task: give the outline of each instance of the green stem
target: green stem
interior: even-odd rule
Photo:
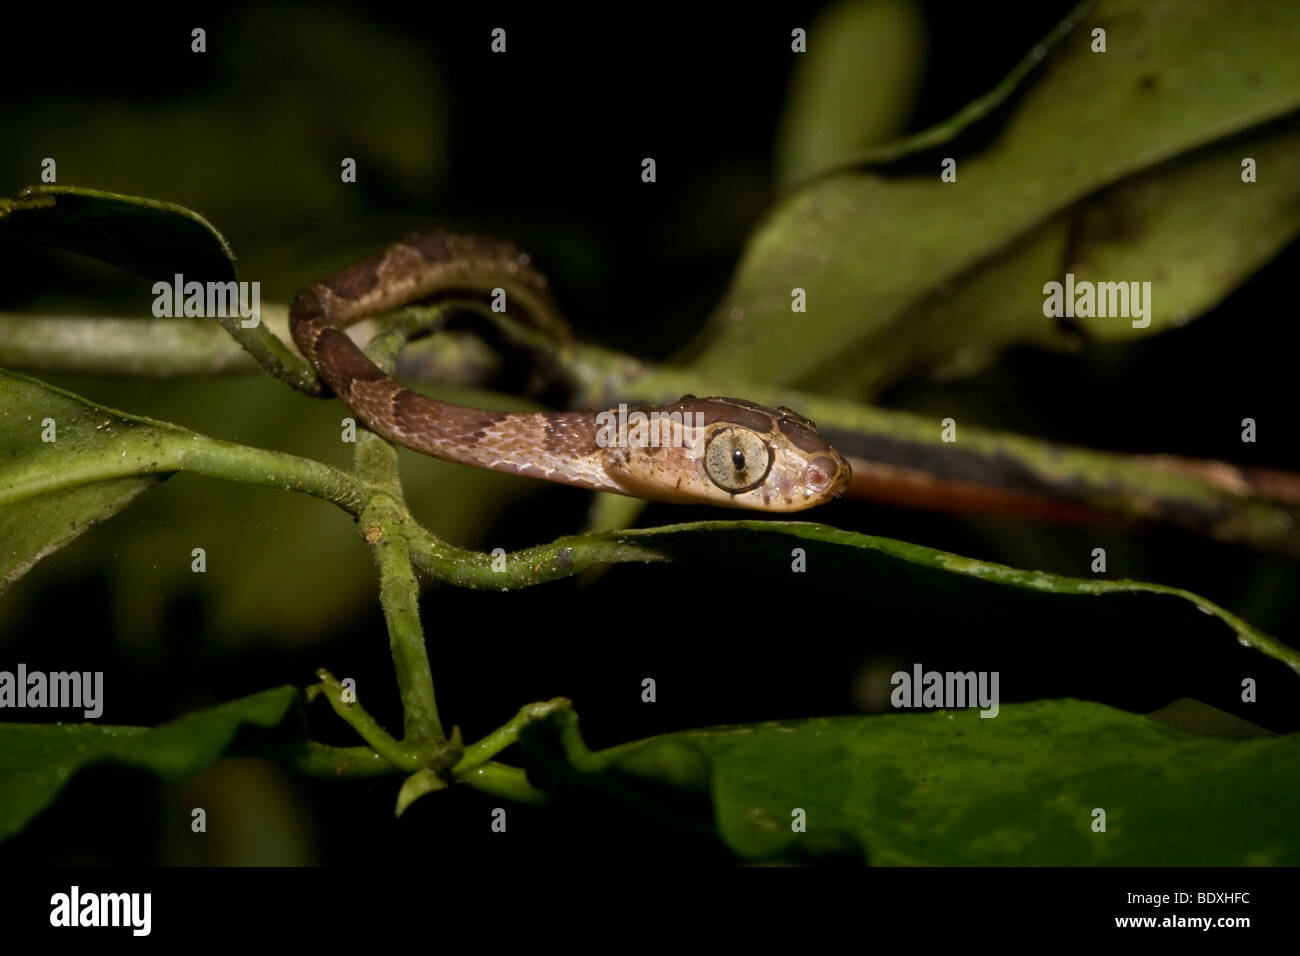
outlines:
[[[335,747],[308,740],[304,746],[287,755],[287,761],[293,769],[308,776],[332,779],[338,778],[359,779],[390,775],[402,771],[369,747]]]
[[[159,319],[134,319],[68,316],[37,316],[0,311],[0,364],[16,369],[155,378],[206,377],[255,371],[259,364],[218,326],[206,320],[177,318]]]
[[[459,587],[505,590],[531,586],[569,577],[591,568],[608,564],[634,562],[658,562],[673,560],[664,550],[632,540],[643,536],[640,532],[605,532],[561,537],[549,543],[501,555],[474,551],[447,544],[423,528],[415,528],[408,537],[413,562],[417,568],[435,578]]]
[[[363,535],[373,549],[380,579],[380,598],[386,618],[390,646],[403,707],[405,740],[422,744],[443,743],[446,739],[438,713],[431,668],[418,609],[419,588],[411,562],[407,531],[416,525],[404,503],[396,447],[366,428],[358,432],[355,459],[356,474],[368,485],[381,491],[371,499],[361,519]],[[404,328],[382,332],[371,341],[366,350],[371,359],[389,370],[406,336]]]
[[[833,442],[878,463],[946,477],[956,474],[979,484],[1081,504],[1131,520],[1162,521],[1217,539],[1300,557],[1300,479],[1278,473],[1256,484],[1248,470],[1212,462],[1168,462],[1052,443],[1025,436],[965,425],[957,443],[944,443],[932,418],[669,366],[648,366],[626,355],[580,344],[563,345],[502,315],[478,311],[510,345],[532,353],[537,367],[546,369],[569,387],[575,407],[601,407],[617,402],[656,404],[687,393],[740,395],[767,405],[787,405],[814,419]],[[36,355],[28,335],[27,345],[6,339],[8,324],[0,321],[0,362],[62,369],[95,368],[93,354],[62,356],[53,347]],[[392,330],[377,337],[378,350],[393,354],[411,332],[435,326],[449,305],[404,309]],[[443,335],[419,344],[438,357],[434,368],[454,366],[458,347]],[[172,367],[216,363],[225,352],[189,356],[171,355]],[[52,332],[40,333],[52,343],[66,338]],[[55,324],[60,320],[32,318],[25,321]],[[359,503],[354,499],[348,510],[356,515]],[[273,480],[259,483],[284,487]]]
[[[457,778],[457,782],[491,795],[505,798],[517,803],[539,806],[547,804],[548,800],[546,793],[528,783],[526,774],[523,770],[493,762],[475,768],[461,778]]]
[[[343,685],[326,670],[322,668],[317,671],[320,683],[307,687],[306,695],[309,701],[319,694],[325,696],[335,713],[351,726],[375,752],[393,766],[408,773],[424,768],[428,762],[428,755],[416,749],[410,749],[387,733],[357,701],[346,702],[342,699],[344,690]]]
[[[219,317],[215,320],[233,337],[235,341],[259,363],[275,376],[301,392],[314,396],[323,393],[323,384],[315,370],[299,355],[261,323],[252,328],[244,328],[238,316]]]
[[[145,458],[126,465],[111,457],[86,458],[54,475],[41,475],[38,481],[15,481],[0,488],[0,506],[38,495],[121,477],[125,474],[168,474],[181,471],[213,478],[307,494],[332,503],[353,516],[359,516],[371,492],[348,473],[316,461],[287,454],[218,440],[137,416],[122,417],[186,435],[183,443],[164,442]]]
[[[288,491],[305,493],[333,503],[349,514],[359,516],[371,492],[347,473],[315,461],[278,452],[254,448],[199,436],[179,456],[178,469],[206,476]],[[150,470],[163,471],[173,470],[165,467],[158,467]]]
[[[373,548],[380,578],[380,598],[387,624],[390,646],[404,712],[405,740],[409,743],[442,742],[445,737],[438,713],[431,669],[418,609],[418,584],[413,571],[400,505],[385,495],[375,497],[361,517],[362,531]]]
[[[571,708],[570,702],[564,698],[556,698],[549,701],[529,704],[521,708],[515,717],[480,740],[465,747],[462,757],[452,769],[452,775],[458,779],[486,763],[503,750],[517,742],[521,730],[529,724],[543,720],[558,710]]]
[[[426,531],[416,528],[408,537],[415,566],[433,576],[461,587],[506,589],[526,587],[574,575],[595,567],[626,562],[669,562],[678,560],[690,547],[678,536],[735,533],[790,536],[792,543],[805,539],[879,555],[882,561],[898,561],[1023,589],[1069,595],[1094,595],[1121,592],[1144,592],[1177,597],[1195,604],[1198,609],[1219,618],[1235,632],[1238,641],[1284,663],[1300,674],[1300,652],[1266,635],[1219,606],[1191,592],[1178,588],[1135,581],[1072,578],[1013,568],[887,538],[856,533],[805,522],[744,520],[700,522],[614,532],[596,532],[560,538],[552,542],[501,556],[469,551],[445,544]]]

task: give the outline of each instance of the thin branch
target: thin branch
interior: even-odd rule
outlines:
[[[574,343],[563,345],[502,315],[479,311],[509,345],[531,352],[539,365],[565,386],[575,407],[604,407],[616,402],[657,404],[687,393],[737,395],[770,405],[787,405],[815,419],[823,431],[858,467],[854,493],[887,503],[964,513],[986,510],[1001,500],[1004,511],[1063,520],[1094,520],[1107,515],[1123,521],[1160,521],[1214,538],[1300,558],[1300,475],[1165,455],[1125,455],[1066,445],[960,423],[957,442],[944,443],[934,420],[922,416],[694,372],[690,369],[648,365],[620,353]],[[65,370],[95,369],[92,344],[126,350],[127,342],[111,342],[127,325],[110,325],[102,339],[91,337],[86,347],[63,357],[56,347],[76,334],[51,332],[60,319],[24,319],[15,334],[0,320],[0,362]],[[218,338],[213,346],[177,334],[162,349],[171,368],[220,369],[229,345]],[[449,306],[404,309],[382,345],[388,351],[418,329],[435,327]],[[451,370],[466,360],[462,344],[441,335],[417,343],[432,370]],[[266,306],[267,322],[276,325],[276,309]],[[127,366],[120,371],[147,373]]]

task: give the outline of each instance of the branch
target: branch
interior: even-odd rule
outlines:
[[[1062,520],[1159,521],[1216,539],[1300,558],[1300,475],[1166,455],[1126,455],[1055,443],[958,422],[958,442],[944,443],[934,419],[670,366],[650,366],[622,353],[576,343],[563,345],[502,315],[481,312],[508,346],[523,350],[569,393],[571,407],[606,407],[618,402],[657,404],[688,394],[738,395],[769,405],[787,405],[812,418],[854,465],[855,481],[851,494],[889,504],[968,513],[995,511]],[[16,326],[0,313],[0,365],[68,371],[103,371],[96,350],[122,353],[143,343],[164,358],[162,373],[230,374],[246,368],[248,359],[234,360],[228,340],[193,331],[184,320],[68,320],[52,318],[19,318]],[[475,371],[484,372],[481,352],[466,353],[463,341],[440,335],[414,344],[422,359],[411,367],[439,377],[454,373],[464,384],[475,384]],[[387,347],[420,329],[437,326],[446,307],[404,309]],[[144,376],[152,372],[144,361],[120,365],[116,370]],[[263,308],[273,329],[281,320],[283,309]],[[109,322],[101,332],[91,332],[90,322]]]

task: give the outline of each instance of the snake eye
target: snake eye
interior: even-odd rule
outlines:
[[[717,431],[709,440],[704,457],[705,468],[711,480],[719,487],[734,494],[750,490],[762,482],[771,466],[772,455],[767,445],[756,433],[742,427],[729,427]]]

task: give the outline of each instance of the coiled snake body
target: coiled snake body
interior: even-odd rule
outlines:
[[[420,395],[397,383],[370,360],[341,329],[365,317],[418,300],[483,297],[509,284],[511,312],[535,318],[556,314],[545,279],[513,245],[497,240],[438,231],[415,235],[303,289],[290,304],[290,330],[299,349],[339,398],[372,430],[401,445],[441,459],[596,490],[667,502],[702,503],[777,512],[800,511],[837,497],[849,482],[850,468],[808,420],[785,408],[773,409],[736,399],[684,397],[668,405],[630,409],[544,413],[508,413],[454,405]]]

